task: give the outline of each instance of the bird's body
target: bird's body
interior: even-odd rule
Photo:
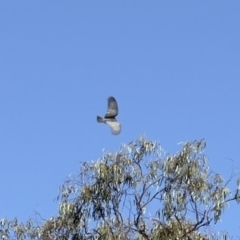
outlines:
[[[109,97],[108,100],[108,107],[107,112],[104,117],[97,116],[97,122],[101,123],[105,123],[109,125],[111,129],[112,133],[112,134],[116,135],[120,133],[121,129],[121,125],[117,120],[115,117],[118,115],[118,106],[115,98],[113,97]]]

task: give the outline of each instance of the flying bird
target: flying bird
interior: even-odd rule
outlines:
[[[108,98],[108,107],[107,112],[103,118],[99,116],[97,116],[97,122],[101,123],[105,123],[109,125],[111,129],[112,134],[116,135],[120,133],[121,129],[121,125],[117,120],[115,117],[118,115],[118,106],[117,102],[115,98],[111,96],[111,97]]]

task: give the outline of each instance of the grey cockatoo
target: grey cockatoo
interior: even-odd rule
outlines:
[[[108,98],[108,106],[107,113],[106,113],[104,118],[97,116],[97,121],[100,123],[105,123],[109,125],[111,129],[112,134],[116,135],[120,133],[121,129],[121,125],[117,120],[115,117],[118,115],[118,106],[115,98],[111,96],[111,97]]]

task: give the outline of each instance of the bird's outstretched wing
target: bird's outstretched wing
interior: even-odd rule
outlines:
[[[115,121],[107,121],[106,124],[108,124],[110,126],[112,134],[116,135],[120,133],[121,131],[121,124],[119,122]]]
[[[118,114],[118,107],[116,99],[113,97],[109,97],[108,100],[108,108],[107,112],[105,116],[105,118],[113,118],[117,116]]]

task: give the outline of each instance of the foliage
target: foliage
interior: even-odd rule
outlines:
[[[43,239],[50,240],[64,239],[81,240],[94,239],[103,240],[107,239],[114,240],[147,239],[151,240],[202,239],[227,239],[227,235],[223,234],[219,237],[215,233],[209,234],[210,225],[219,221],[224,210],[229,202],[235,200],[239,203],[240,199],[240,180],[236,181],[238,186],[233,197],[226,183],[220,175],[210,172],[204,152],[206,145],[203,140],[184,143],[180,152],[172,155],[165,153],[159,144],[141,137],[136,141],[122,146],[118,152],[114,153],[105,152],[101,158],[95,162],[82,164],[78,176],[67,179],[61,187],[58,198],[59,202],[59,214],[55,217],[45,221],[40,225],[31,220],[24,224],[19,223],[16,219],[10,222],[3,218],[0,224],[0,239]]]

